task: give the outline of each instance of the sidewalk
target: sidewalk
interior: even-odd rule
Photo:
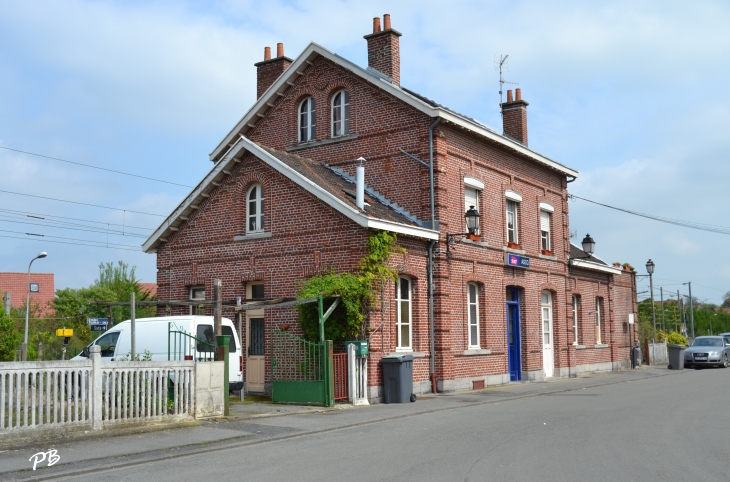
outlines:
[[[470,405],[497,403],[528,397],[534,397],[619,383],[640,382],[660,376],[671,376],[693,372],[669,370],[665,367],[643,367],[632,371],[591,374],[577,378],[553,380],[545,382],[512,384],[475,391],[467,391],[448,394],[424,395],[415,403],[379,405],[360,407],[342,404],[331,408],[275,405],[263,397],[252,397],[243,403],[232,397],[230,417],[199,422],[194,426],[171,428],[128,435],[115,435],[112,431],[95,434],[88,439],[30,446],[0,452],[0,480],[22,480],[28,478],[47,480],[61,476],[61,472],[92,470],[95,465],[114,466],[140,463],[145,460],[177,457],[191,453],[199,453],[224,447],[241,446],[289,437],[341,429],[388,420],[458,409]],[[55,448],[61,459],[53,468],[32,472],[29,460],[35,453],[48,451]]]

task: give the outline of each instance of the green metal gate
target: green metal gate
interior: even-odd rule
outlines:
[[[272,401],[276,403],[286,403],[330,406],[334,405],[333,366],[333,354],[332,341],[325,341],[321,343],[311,342],[273,326],[271,330],[272,362]]]

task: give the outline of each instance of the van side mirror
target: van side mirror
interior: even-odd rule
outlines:
[[[88,346],[84,348],[80,354],[80,355],[84,357],[89,358],[89,346]]]

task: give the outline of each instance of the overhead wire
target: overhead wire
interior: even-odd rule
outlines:
[[[43,158],[80,166],[95,169],[137,178],[183,187],[192,188],[193,186],[183,184],[135,174],[101,167],[69,160],[54,157],[22,150],[1,146],[0,149],[16,152],[24,154]]]
[[[41,225],[58,226],[70,226],[87,228],[97,230],[103,230],[103,232],[114,232],[144,235],[144,234],[133,231],[141,228],[134,228],[130,231],[128,226],[122,225],[114,225],[123,228],[120,230],[116,227],[112,229],[109,223],[98,222],[103,226],[97,226],[61,220],[47,219],[41,216],[23,215],[12,213],[7,213],[0,211],[0,218],[5,219],[19,221],[21,220],[28,223],[33,222]]]
[[[67,217],[47,214],[23,211],[0,208],[0,212],[16,213],[28,216],[44,216],[50,218],[66,219],[85,222],[108,225],[115,226],[123,226],[129,228],[139,229],[144,230],[153,230],[154,228],[134,226],[125,224],[114,223],[101,221],[97,221],[78,218]]]
[[[594,201],[571,194],[567,196],[572,199],[579,199],[591,203],[622,212],[649,219],[670,224],[706,231],[722,234],[730,235],[730,227],[726,227],[688,221],[674,219],[661,216],[651,215],[613,206],[606,204]]]
[[[34,235],[30,233],[17,233],[22,234],[26,234],[29,236],[39,236],[35,238],[31,237],[24,237],[0,235],[0,238],[16,239],[23,240],[41,241],[49,243],[84,246],[102,248],[117,249],[142,252],[141,247],[133,249],[134,247],[127,245],[114,245],[111,243],[107,244],[102,242],[83,240],[85,243],[62,241],[56,241],[48,239],[43,235]],[[72,238],[59,238],[62,239],[74,239]],[[97,244],[86,244],[88,243],[99,243]],[[5,232],[12,232],[10,231],[2,231]],[[123,247],[128,246],[130,247]]]
[[[0,222],[4,222],[22,224],[54,228],[78,231],[112,235],[119,236],[117,235],[141,238],[146,238],[149,236],[135,233],[125,233],[121,231],[112,230],[88,229],[84,229],[80,227],[70,227],[57,225],[53,225],[23,221],[3,219],[0,215]]]
[[[5,193],[16,195],[36,198],[49,200],[68,203],[100,208],[112,210],[121,211],[137,214],[159,217],[167,217],[164,215],[156,214],[137,211],[127,209],[117,208],[87,203],[79,202],[47,197],[16,192],[4,190],[0,190],[0,192]]]

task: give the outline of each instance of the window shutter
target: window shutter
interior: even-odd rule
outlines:
[[[540,214],[540,226],[541,231],[551,232],[550,231],[550,217],[549,213],[545,211],[541,211]]]

